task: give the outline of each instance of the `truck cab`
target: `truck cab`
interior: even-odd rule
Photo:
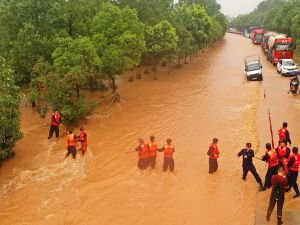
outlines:
[[[244,61],[245,65],[245,67],[246,77],[248,81],[251,80],[258,80],[262,81],[263,79],[262,71],[262,67],[259,56],[255,56],[257,55],[253,56],[249,56],[245,57]]]

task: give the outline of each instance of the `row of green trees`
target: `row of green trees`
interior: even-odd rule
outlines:
[[[250,27],[251,26],[256,26],[263,27],[267,30],[276,31],[282,33],[284,33],[297,39],[300,39],[300,0],[267,0],[260,3],[254,11],[248,14],[238,16],[230,22],[229,26],[242,30]]]
[[[103,81],[110,81],[113,91],[116,91],[115,77],[126,71],[131,70],[144,63],[151,64],[155,68],[163,59],[171,64],[196,53],[209,44],[223,37],[227,27],[227,21],[225,17],[220,11],[220,5],[214,0],[181,0],[177,1],[169,0],[51,0],[44,1],[35,0],[1,0],[0,5],[0,56],[5,60],[5,66],[10,67],[9,72],[12,83],[14,79],[18,85],[24,85],[30,89],[30,100],[43,117],[51,109],[56,109],[60,111],[66,123],[72,123],[77,121],[93,111],[97,105],[86,98],[83,90],[103,87]],[[4,133],[0,140],[3,144],[10,135]],[[16,92],[15,87],[11,84],[12,91]],[[1,85],[1,92],[7,92]],[[15,96],[17,105],[19,99]],[[20,129],[18,124],[15,130]],[[20,137],[18,132],[15,137]],[[20,118],[16,116],[16,121]]]

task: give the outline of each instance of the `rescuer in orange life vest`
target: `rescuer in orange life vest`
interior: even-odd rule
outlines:
[[[267,218],[266,216],[267,221],[270,221],[270,218],[273,210],[277,202],[277,225],[279,225],[283,224],[282,217],[282,211],[284,203],[286,189],[287,191],[288,183],[286,177],[284,176],[284,172],[282,167],[280,167],[276,173],[278,172],[278,175],[273,175],[271,178],[272,190],[271,194],[268,208],[267,213]]]
[[[290,149],[287,145],[287,143],[286,139],[284,139],[280,141],[279,140],[280,144],[275,150],[276,150],[279,162],[279,166],[284,166],[283,163],[284,159],[288,159],[290,155],[291,150]]]
[[[266,152],[264,156],[263,155],[262,160],[267,162],[268,164],[268,169],[265,177],[265,181],[264,185],[263,190],[266,190],[266,188],[270,188],[272,186],[271,181],[272,176],[277,174],[277,171],[279,166],[278,157],[276,152],[272,147],[270,143],[267,143],[266,146]]]
[[[80,130],[80,134],[78,138],[78,141],[82,142],[81,143],[81,148],[78,150],[81,150],[82,154],[82,156],[84,155],[87,150],[87,135],[83,127],[81,127]]]
[[[56,135],[56,138],[60,137],[59,136],[59,126],[61,123],[61,117],[56,109],[51,117],[51,125],[50,127],[48,139],[51,139],[53,135],[54,131]]]
[[[148,147],[144,142],[143,138],[139,138],[138,141],[139,143],[137,149],[136,147],[136,151],[138,151],[138,158],[139,156],[138,164],[138,168],[142,169],[143,170],[147,168],[149,163],[148,158]]]
[[[172,173],[174,170],[175,162],[174,164],[173,154],[175,151],[175,149],[173,145],[171,144],[172,140],[169,138],[165,141],[167,142],[165,146],[157,150],[160,152],[164,152],[163,173],[164,171],[165,173],[168,169],[169,168]]]
[[[289,169],[288,179],[289,183],[289,190],[290,190],[292,186],[295,191],[296,193],[296,195],[292,197],[295,198],[300,197],[299,190],[297,183],[298,174],[300,162],[300,156],[298,153],[298,149],[297,147],[293,147],[292,151],[293,153],[291,157],[289,158],[287,166]]]
[[[155,169],[157,155],[157,151],[158,149],[156,141],[155,143],[155,138],[152,134],[150,137],[150,142],[147,144],[148,148],[148,157],[149,163],[153,169],[154,167]]]
[[[217,143],[218,145],[218,138],[213,138],[212,144],[209,147],[207,154],[209,157],[209,174],[211,174],[217,171],[218,167],[218,163],[217,159],[219,158],[219,153],[220,155],[218,148]]]
[[[77,150],[76,152],[77,139],[76,135],[74,135],[72,130],[69,130],[67,137],[67,149],[68,151],[65,157],[66,159],[71,153],[73,157],[73,159],[76,159]]]
[[[281,129],[280,128],[278,132],[279,138],[279,143],[285,139],[287,143],[291,144],[291,141],[288,129],[287,128],[288,124],[287,122],[283,122],[283,125]]]

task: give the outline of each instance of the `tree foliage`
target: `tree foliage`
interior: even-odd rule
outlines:
[[[20,85],[30,85],[30,98],[35,104],[38,111],[44,116],[48,110],[56,108],[62,113],[65,122],[69,123],[74,122],[91,112],[95,105],[86,99],[84,89],[97,87],[107,79],[111,81],[113,91],[116,90],[116,76],[133,69],[141,64],[141,59],[149,59],[155,67],[162,60],[168,60],[169,65],[177,58],[186,58],[196,53],[208,44],[223,37],[227,26],[227,21],[225,17],[220,11],[220,5],[214,0],[183,0],[179,1],[167,0],[51,0],[44,1],[35,0],[6,0],[0,2],[0,56],[4,57],[13,71],[13,79]],[[294,27],[295,33],[298,28]]]
[[[299,28],[300,22],[300,0],[286,0],[288,1],[280,0],[266,0],[261,2],[254,11],[248,14],[238,16],[230,22],[230,26],[241,30],[245,29],[251,26],[256,26],[263,27],[268,30],[275,31],[286,34],[295,38],[300,38],[300,32]]]
[[[19,89],[15,84],[14,76],[13,75],[13,71],[8,66],[4,58],[0,57],[0,163],[5,160],[12,158],[14,155],[13,148],[16,142],[22,135],[20,131],[20,113],[18,109],[20,100]]]

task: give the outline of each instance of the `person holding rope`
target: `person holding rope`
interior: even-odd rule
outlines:
[[[219,138],[213,138],[212,142],[209,147],[207,154],[209,157],[209,174],[212,174],[217,171],[218,167],[218,161],[219,155],[220,153],[217,145],[219,140],[217,139]]]
[[[266,151],[265,155],[262,156],[262,160],[267,162],[268,164],[268,168],[267,172],[265,176],[265,181],[263,189],[263,191],[272,186],[271,181],[272,176],[277,174],[277,171],[279,166],[278,157],[276,152],[272,147],[270,143],[267,143],[266,146]]]
[[[291,157],[290,157],[288,161],[287,166],[289,169],[288,177],[289,185],[289,190],[290,190],[292,186],[295,191],[296,193],[296,195],[292,197],[294,198],[298,198],[300,195],[298,186],[297,181],[299,168],[300,162],[300,156],[298,153],[298,149],[297,147],[293,147],[292,151],[293,153]]]
[[[280,145],[275,149],[277,153],[279,162],[279,166],[284,166],[284,160],[289,158],[291,150],[290,149],[287,145],[287,143],[286,139],[284,139],[278,142],[280,142]]]
[[[53,135],[54,131],[57,139],[59,136],[59,126],[60,126],[62,121],[61,118],[61,117],[57,110],[54,110],[54,112],[52,116],[51,117],[51,124],[49,132],[48,139],[51,139]]]
[[[157,148],[158,150],[157,144],[155,140],[155,138],[152,134],[150,137],[150,142],[147,144],[148,148],[149,163],[151,166],[151,168],[155,168],[157,155]]]
[[[285,176],[284,175],[284,170],[281,166],[278,170],[278,175],[273,175],[271,179],[272,189],[268,208],[267,213],[267,218],[266,216],[267,221],[270,221],[270,218],[273,210],[276,204],[277,204],[277,225],[279,225],[283,224],[282,217],[282,211],[284,203],[285,197],[285,193],[288,186],[288,182]]]
[[[135,150],[138,152],[139,161],[138,159],[138,168],[142,170],[146,169],[147,168],[149,163],[148,158],[148,147],[145,143],[143,138],[139,138],[138,141],[138,148],[137,146]]]
[[[165,173],[168,169],[169,167],[170,171],[171,172],[175,171],[174,170],[174,166],[175,166],[173,155],[175,151],[175,149],[173,145],[172,146],[172,141],[169,137],[166,141],[166,144],[161,148],[157,150],[160,152],[164,152],[163,173],[164,171]]]
[[[243,156],[243,165],[242,163],[243,170],[243,174],[242,179],[245,180],[249,171],[250,171],[260,186],[259,191],[262,191],[263,189],[263,184],[261,179],[258,173],[257,172],[252,160],[254,156],[254,150],[251,149],[251,143],[246,143],[246,148],[242,149],[237,155],[239,157]]]

